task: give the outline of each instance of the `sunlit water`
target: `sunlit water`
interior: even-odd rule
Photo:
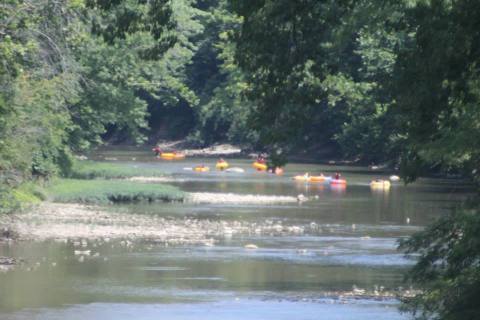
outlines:
[[[114,157],[133,166],[158,167],[176,179],[172,184],[188,192],[200,192],[287,196],[305,195],[310,200],[304,203],[269,204],[139,204],[113,207],[106,209],[134,215],[156,215],[170,219],[184,219],[189,218],[241,224],[247,228],[241,233],[223,234],[215,238],[215,245],[173,246],[139,240],[128,243],[119,240],[107,242],[90,241],[83,250],[92,250],[89,256],[76,255],[73,243],[56,242],[0,244],[0,254],[25,258],[25,264],[15,270],[0,274],[0,319],[272,319],[404,319],[409,317],[397,311],[398,303],[394,296],[408,289],[402,287],[403,273],[415,262],[397,251],[397,240],[421,229],[435,218],[446,212],[467,196],[468,188],[456,180],[424,179],[408,188],[397,182],[389,191],[372,191],[368,185],[371,179],[388,175],[361,168],[294,164],[288,165],[284,177],[257,172],[250,168],[250,161],[230,159],[230,164],[246,169],[245,173],[210,172],[197,173],[183,169],[202,163],[214,168],[215,159],[189,159],[177,162],[160,161],[143,152],[112,152],[98,156]],[[328,185],[296,183],[290,177],[304,172],[329,174],[340,170],[349,183],[345,189],[332,188]],[[246,244],[255,244],[258,249],[245,249]]]

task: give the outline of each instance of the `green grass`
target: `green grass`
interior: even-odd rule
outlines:
[[[154,184],[138,183],[129,181],[113,180],[98,180],[58,179],[51,184],[47,189],[47,193],[52,200],[56,202],[96,203],[99,204],[137,202],[143,201],[148,202],[161,201],[165,202],[176,201],[182,201],[184,197],[184,193],[176,187],[162,184]]]
[[[75,161],[70,177],[76,179],[95,179],[99,178],[104,179],[112,179],[127,178],[137,176],[163,176],[164,174],[160,169],[154,169],[137,167],[133,164],[123,163],[116,163],[92,161]]]

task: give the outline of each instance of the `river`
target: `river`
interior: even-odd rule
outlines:
[[[87,242],[82,249],[92,251],[85,259],[75,253],[74,243],[57,241],[0,243],[0,255],[22,257],[28,261],[27,266],[0,274],[0,320],[48,319],[242,319],[408,319],[408,315],[399,313],[396,294],[404,294],[409,288],[402,287],[403,274],[415,262],[396,250],[397,240],[419,230],[468,196],[468,187],[454,179],[423,179],[407,187],[395,182],[389,191],[371,190],[368,184],[371,179],[388,175],[357,167],[339,167],[308,164],[288,164],[285,175],[279,176],[257,172],[250,168],[250,161],[242,159],[228,159],[233,166],[245,168],[245,173],[210,172],[198,173],[183,169],[202,163],[214,166],[215,159],[189,159],[173,162],[153,160],[150,154],[112,151],[98,154],[99,159],[109,158],[135,166],[159,167],[174,178],[171,183],[188,192],[229,193],[280,196],[296,196],[302,194],[310,199],[306,202],[281,204],[187,203],[118,205],[105,209],[131,215],[154,215],[172,220],[198,219],[243,226],[247,231],[214,237],[214,243],[202,245],[171,245],[146,241],[117,241]],[[336,189],[327,185],[292,182],[292,175],[305,172],[329,174],[339,170],[348,181],[347,188]]]

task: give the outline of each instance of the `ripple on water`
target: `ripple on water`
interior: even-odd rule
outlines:
[[[378,239],[360,241],[353,238],[343,241],[342,238],[328,237],[328,240],[324,239],[316,243],[311,242],[307,244],[295,242],[279,244],[268,241],[263,242],[259,240],[255,242],[259,249],[247,249],[243,246],[231,246],[225,245],[209,247],[176,247],[142,253],[133,253],[129,255],[160,258],[164,261],[236,261],[241,260],[284,261],[292,263],[318,264],[324,266],[333,265],[353,265],[379,267],[384,266],[408,266],[415,262],[395,250],[395,240],[391,239],[384,240]],[[279,243],[286,240],[280,238]]]
[[[375,303],[328,303],[296,302],[234,298],[227,300],[204,303],[141,304],[95,303],[69,306],[57,309],[49,309],[45,308],[18,312],[6,315],[5,320],[44,319],[62,319],[79,320],[90,319],[94,320],[103,319],[129,320],[140,315],[142,320],[159,319],[182,320],[222,320],[226,319],[235,320],[252,319],[250,320],[264,319],[289,320],[293,319],[304,320],[316,320],[320,319],[337,320],[370,320],[374,318],[394,320],[408,318],[407,316],[399,313],[395,304]]]

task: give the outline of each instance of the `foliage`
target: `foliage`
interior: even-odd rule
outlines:
[[[112,44],[118,39],[124,39],[133,34],[145,32],[149,33],[153,39],[141,48],[141,55],[146,58],[154,59],[159,58],[175,43],[176,38],[173,32],[175,26],[175,22],[172,18],[173,12],[169,0],[153,0],[149,1],[135,0],[126,0],[122,1],[112,0],[86,0],[86,6],[92,9],[93,13],[93,24],[92,31],[93,33],[102,35],[105,41]]]
[[[196,127],[189,137],[189,141],[204,145],[209,145],[216,142],[229,142],[245,144],[256,144],[258,136],[255,130],[248,125],[247,120],[250,114],[252,107],[251,103],[243,98],[243,93],[247,86],[243,73],[235,61],[234,57],[236,48],[233,36],[235,31],[240,27],[241,18],[229,11],[226,1],[219,1],[216,7],[211,8],[212,12],[206,24],[204,39],[201,44],[194,58],[194,62],[189,70],[193,86],[200,97],[200,103],[196,110]]]
[[[65,179],[58,179],[51,184],[47,189],[47,194],[53,201],[60,202],[103,203],[133,202],[146,201],[150,202],[157,201],[183,201],[184,194],[177,188],[172,186],[160,184],[140,183],[117,180],[87,180]]]
[[[478,152],[478,96],[478,40],[477,27],[480,11],[478,2],[466,0],[453,3],[445,0],[431,1],[276,1],[266,0],[253,3],[232,0],[235,10],[244,19],[241,28],[237,31],[236,60],[244,73],[246,81],[244,92],[255,107],[251,112],[249,125],[259,131],[262,144],[302,147],[320,142],[336,142],[344,155],[368,162],[385,161],[400,165],[408,182],[425,170],[463,171],[472,176],[476,176],[479,161]]]
[[[480,61],[480,52],[478,28],[478,22],[480,18],[480,5],[478,1],[463,0],[454,2],[446,1],[432,1],[428,3],[421,2],[410,10],[408,17],[408,32],[415,32],[415,36],[408,44],[399,50],[399,58],[397,64],[396,96],[399,116],[407,133],[407,151],[412,155],[403,162],[405,167],[416,167],[418,162],[439,167],[445,170],[461,171],[478,180],[478,170],[480,159],[479,147],[480,99],[478,66]],[[414,159],[413,164],[409,159]]]
[[[43,189],[37,184],[33,182],[27,182],[22,184],[15,188],[7,188],[1,185],[0,186],[0,214],[7,214],[21,210],[27,208],[31,205],[37,203],[42,200],[46,200],[46,196]]]
[[[33,177],[48,178],[60,174],[68,174],[72,164],[72,151],[83,151],[101,143],[101,137],[109,128],[113,128],[136,142],[144,141],[143,131],[146,127],[146,102],[138,98],[137,91],[141,90],[155,94],[160,86],[151,86],[149,75],[159,73],[160,63],[151,60],[153,56],[162,55],[173,45],[169,32],[176,25],[171,19],[170,6],[162,1],[112,1],[112,11],[106,8],[108,1],[56,1],[50,0],[30,1],[10,0],[0,5],[0,183],[5,191],[5,199],[12,199],[11,189]],[[100,33],[113,32],[107,43],[93,34],[91,20],[108,27]],[[133,10],[143,10],[141,15],[127,22],[122,15],[127,7]],[[137,49],[132,48],[141,42],[145,45]],[[125,22],[130,27],[121,29]],[[139,23],[146,27],[138,29]]]
[[[478,297],[480,293],[480,240],[478,236],[480,229],[480,215],[479,208],[471,209],[456,210],[453,214],[441,218],[422,232],[416,234],[410,238],[402,241],[400,246],[406,253],[419,255],[417,264],[407,275],[409,280],[415,285],[421,287],[422,292],[411,298],[405,298],[403,310],[412,312],[416,319],[477,319],[480,312],[480,307],[478,303]]]
[[[139,167],[134,164],[116,163],[89,161],[76,161],[69,175],[69,177],[76,179],[95,179],[99,178],[104,179],[117,179],[138,176],[162,176],[164,175],[163,171],[153,168],[143,168]]]

